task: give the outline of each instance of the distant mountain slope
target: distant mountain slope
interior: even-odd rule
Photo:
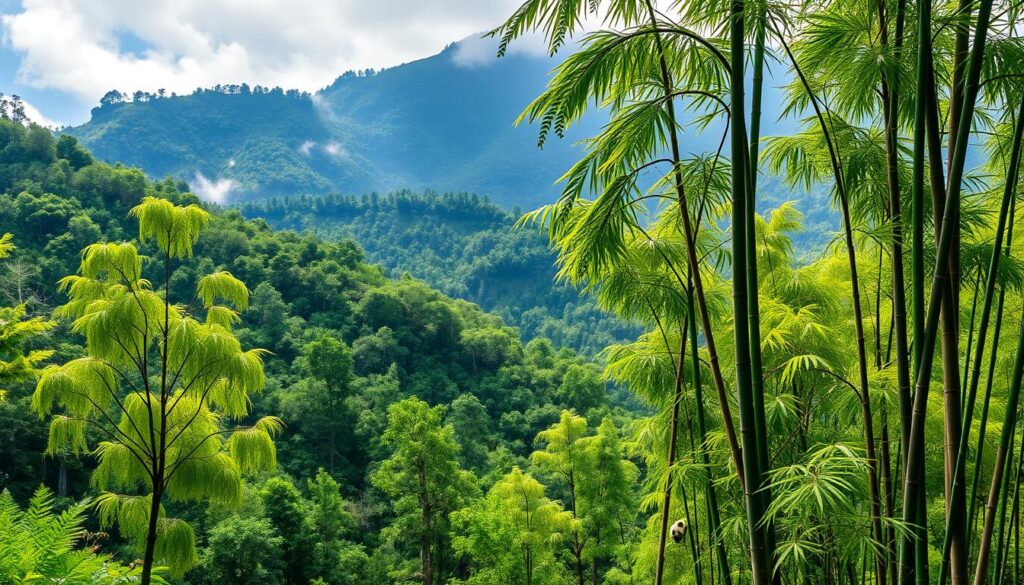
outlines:
[[[590,115],[564,139],[549,139],[542,150],[537,147],[537,126],[513,124],[521,112],[543,89],[557,60],[519,54],[467,64],[460,56],[460,42],[433,56],[378,72],[346,73],[316,94],[243,86],[220,86],[184,96],[134,95],[134,99],[110,93],[86,124],[68,130],[103,160],[137,166],[156,179],[169,175],[189,182],[196,193],[221,203],[237,204],[256,199],[302,195],[386,193],[404,190],[479,193],[507,210],[528,210],[554,200],[560,188],[554,183],[582,154],[577,141],[600,130],[601,112]],[[766,177],[761,182],[759,205],[763,211],[792,198],[807,216],[809,249],[818,249],[840,225],[827,200],[827,187],[807,192],[789,189],[777,179]],[[779,65],[767,74],[763,136],[791,134],[798,125],[792,118],[776,121],[786,77]],[[687,153],[707,153],[718,147],[724,122],[718,120],[700,133],[688,127],[682,133],[682,148]]]
[[[557,191],[553,184],[578,155],[572,138],[549,142],[543,151],[536,147],[536,129],[512,125],[520,112],[542,90],[555,61],[517,54],[483,64],[461,65],[456,44],[437,55],[372,74],[346,74],[316,94],[233,86],[198,91],[188,96],[137,95],[135,101],[110,94],[86,124],[69,130],[101,159],[139,166],[154,178],[169,175],[196,183],[198,174],[230,193],[228,200],[334,191],[353,193],[431,188],[486,193],[501,204],[531,207],[549,201]]]
[[[637,334],[636,328],[596,308],[593,302],[568,285],[556,283],[554,255],[536,231],[512,229],[516,217],[484,198],[464,193],[417,193],[402,191],[386,195],[298,197],[263,200],[241,205],[242,214],[249,218],[262,218],[279,229],[312,230],[320,236],[336,240],[352,239],[365,250],[368,259],[389,269],[395,277],[407,272],[450,295],[470,301],[501,315],[508,323],[519,327],[524,340],[542,336],[590,354]]]

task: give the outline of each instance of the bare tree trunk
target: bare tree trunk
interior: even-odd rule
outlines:
[[[151,582],[158,528],[160,506],[160,502],[162,494],[162,480],[159,479],[154,482],[151,498],[150,513],[145,544],[142,571],[140,576],[142,585],[149,585]]]
[[[431,528],[431,505],[427,489],[425,471],[421,462],[419,469],[419,484],[422,513],[423,533],[421,536],[420,548],[421,570],[421,581],[422,585],[432,585],[432,566],[430,536]]]

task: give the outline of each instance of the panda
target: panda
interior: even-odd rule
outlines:
[[[680,543],[685,536],[689,525],[685,519],[681,519],[673,523],[670,529],[670,533],[672,540],[676,543]]]

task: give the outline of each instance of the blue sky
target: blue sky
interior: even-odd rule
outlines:
[[[167,89],[181,94],[220,83],[250,83],[314,91],[325,86],[346,70],[387,67],[434,54],[450,43],[495,27],[516,8],[521,0],[263,0],[256,2],[221,0],[0,0],[0,92],[19,95],[46,118],[60,124],[82,124],[103,94],[112,89],[124,91]],[[476,61],[491,49],[467,43],[467,58]],[[526,42],[516,50],[537,51]]]
[[[68,92],[40,89],[17,82],[17,74],[21,61],[21,56],[6,42],[1,42],[0,47],[0,92],[8,95],[15,94],[22,97],[38,109],[45,113],[44,115],[55,121],[81,122],[87,119],[89,111],[92,105]],[[20,0],[0,0],[0,14],[7,14],[15,12],[22,6]]]

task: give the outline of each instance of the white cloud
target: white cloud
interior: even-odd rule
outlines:
[[[203,200],[215,203],[222,204],[226,202],[231,191],[237,187],[237,183],[230,179],[219,179],[212,181],[199,172],[195,172],[194,180],[189,184],[192,191]]]
[[[324,149],[329,155],[340,158],[345,158],[349,155],[347,151],[342,145],[335,141],[331,141],[323,146]]]
[[[453,51],[452,59],[455,64],[461,67],[477,67],[489,65],[497,60],[498,39],[475,34],[468,37],[458,43]],[[548,55],[548,49],[541,35],[531,34],[518,39],[508,47],[507,54],[512,55],[521,54],[541,57]]]
[[[26,115],[29,120],[47,128],[55,129],[60,127],[63,125],[58,122],[45,116],[40,110],[30,103],[22,99],[22,103]]]
[[[302,143],[299,147],[299,152],[305,156],[309,155],[311,150],[317,143],[313,141],[307,140]]]
[[[0,18],[5,43],[22,56],[17,82],[37,88],[64,90],[94,103],[109,89],[155,91],[160,88],[181,93],[220,83],[246,83],[314,90],[324,86],[347,69],[382,68],[433,54],[452,41],[492,28],[513,12],[521,0],[332,0],[149,0],[141,7],[136,0],[109,0],[85,3],[79,0],[22,0],[21,9]],[[475,42],[459,57],[474,63]]]

